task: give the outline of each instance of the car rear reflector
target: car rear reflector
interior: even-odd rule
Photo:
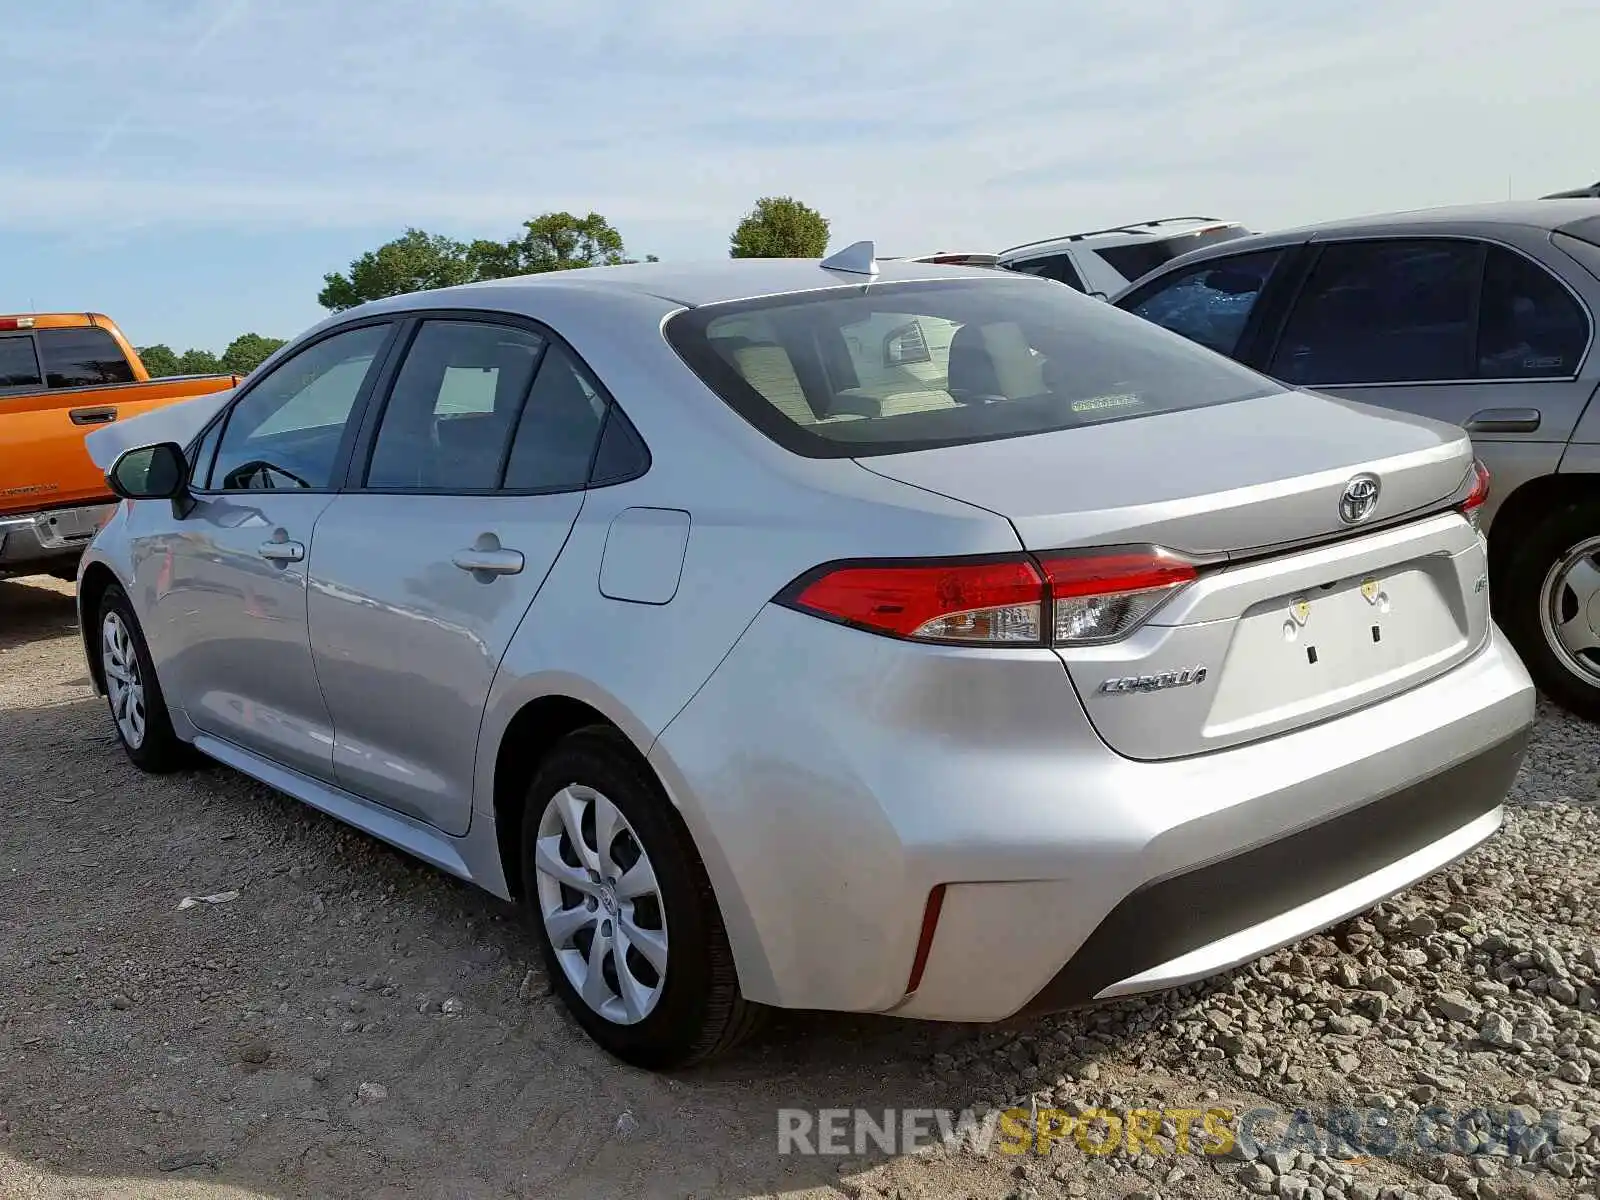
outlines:
[[[1140,547],[1039,556],[1021,555],[975,559],[851,561],[825,565],[803,575],[774,599],[787,607],[870,632],[903,639],[946,644],[1004,647],[1090,644],[1120,639],[1142,624],[1173,593],[1197,577],[1195,565],[1163,549]]]

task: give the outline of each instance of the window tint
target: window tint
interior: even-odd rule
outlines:
[[[1107,304],[1092,303],[1068,291],[996,273],[992,279],[875,285],[865,293],[853,287],[701,307],[674,315],[665,326],[670,343],[710,388],[765,434],[795,452],[820,457],[887,453],[1037,433],[1271,394],[1275,385],[1253,372],[1202,350]],[[852,386],[843,387],[819,362],[826,342],[867,328],[890,336],[889,351],[908,346],[918,361],[863,371]],[[862,337],[865,352],[881,344]]]
[[[1142,240],[1118,246],[1109,246],[1091,251],[1113,268],[1127,281],[1134,281],[1176,258],[1199,248],[1216,242],[1232,240],[1245,235],[1246,231],[1239,226],[1228,226],[1167,238]]]
[[[1081,292],[1086,290],[1082,280],[1071,260],[1070,255],[1064,253],[1010,264],[1009,269],[1022,273],[1039,276],[1061,282]]]
[[[382,418],[366,479],[367,487],[457,491],[491,490],[498,487],[506,448],[545,344],[545,338],[518,328],[478,322],[428,321],[421,326],[401,367]]]
[[[375,358],[391,332],[387,324],[346,331],[323,340],[276,366],[239,401],[230,414],[218,448],[210,486],[224,490],[330,488],[344,430]]]
[[[589,481],[592,486],[602,486],[636,478],[648,470],[650,463],[649,451],[634,426],[618,406],[611,404],[608,409],[604,427]]]
[[[1521,255],[1497,246],[1489,246],[1480,305],[1477,372],[1483,378],[1543,378],[1575,375],[1590,336],[1587,315],[1568,290],[1544,268]]]
[[[1169,275],[1154,286],[1154,290],[1145,289],[1124,306],[1129,311],[1218,352],[1232,356],[1255,304],[1283,251],[1270,250],[1205,263]]]
[[[552,345],[541,364],[517,430],[505,476],[505,487],[517,490],[566,490],[583,487],[586,483],[608,403],[583,369],[562,346]]]
[[[130,383],[134,379],[132,367],[110,334],[99,327],[42,329],[36,333],[44,361],[47,385],[51,388],[63,388]]]
[[[37,356],[31,335],[0,337],[0,389],[39,387],[42,382]]]
[[[1289,318],[1269,373],[1294,384],[1390,383],[1471,378],[1472,314],[1482,261],[1482,244],[1447,240],[1392,240],[1335,244],[1326,246]]]
[[[190,475],[190,486],[201,489],[208,487],[212,461],[221,436],[224,422],[219,420],[212,423],[199,442],[193,453]]]

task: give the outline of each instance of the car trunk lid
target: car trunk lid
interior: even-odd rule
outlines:
[[[1010,519],[1024,547],[1042,557],[1067,548],[1154,545],[1194,558],[1201,571],[1130,635],[1108,644],[1056,646],[1095,728],[1113,749],[1140,760],[1181,757],[1235,745],[1323,720],[1415,686],[1470,656],[1488,634],[1487,579],[1482,539],[1450,505],[1471,475],[1472,451],[1466,435],[1454,427],[1303,392],[1040,435],[858,460],[877,473],[978,505]],[[1347,490],[1359,476],[1377,481],[1376,507],[1363,521],[1350,523]]]

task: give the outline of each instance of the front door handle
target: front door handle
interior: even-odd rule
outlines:
[[[113,407],[101,407],[99,408],[82,408],[69,411],[69,418],[74,425],[93,425],[114,422],[118,416],[118,410]]]
[[[306,554],[304,544],[292,541],[278,541],[274,540],[262,543],[258,550],[261,557],[274,562],[301,562]]]
[[[1474,413],[1464,425],[1468,433],[1529,433],[1537,431],[1541,423],[1541,411],[1533,408],[1491,408]]]
[[[452,559],[453,564],[464,571],[494,575],[512,575],[521,573],[525,565],[524,555],[519,551],[496,548],[492,549],[476,547],[456,552]]]

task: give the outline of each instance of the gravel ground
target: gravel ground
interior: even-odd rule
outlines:
[[[1201,987],[1036,1024],[984,1029],[788,1014],[735,1058],[671,1079],[620,1067],[583,1040],[548,993],[531,936],[513,910],[222,768],[156,781],[125,762],[85,675],[68,586],[33,579],[0,589],[0,1197],[170,1198],[640,1196],[1066,1196],[1159,1198],[1270,1195],[1296,1200],[1600,1196],[1600,923],[1593,909],[1600,830],[1600,731],[1547,709],[1502,834],[1472,856],[1372,913]],[[1060,1128],[1076,1114],[1149,1108],[1154,1142],[1118,1135],[1116,1153],[1092,1154],[1112,1125],[1087,1115],[1046,1155],[997,1152],[1016,1125],[1002,1122],[987,1153],[971,1141],[912,1154],[778,1155],[778,1109],[893,1108],[989,1111],[1014,1106]],[[1199,1124],[1180,1153],[1177,1109],[1268,1110],[1249,1139],[1203,1140]],[[1327,1146],[1326,1127],[1349,1109],[1362,1144]],[[1527,1128],[1496,1131],[1456,1117],[1475,1108]]]

